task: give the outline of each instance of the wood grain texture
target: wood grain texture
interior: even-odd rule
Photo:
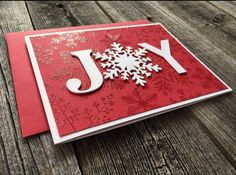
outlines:
[[[197,31],[197,27],[193,27],[184,20],[175,15],[174,13],[165,6],[161,4],[150,2],[144,3],[140,2],[133,5],[137,8],[142,7],[142,12],[150,14],[152,17],[161,22],[173,33],[196,55],[208,66],[218,75],[234,89],[235,89],[235,83],[236,75],[235,71],[236,61],[234,58],[234,55],[228,53],[224,50],[222,46],[220,47],[215,44],[217,42],[212,42],[203,32]],[[231,155],[227,155],[231,163],[235,166],[236,164],[235,159],[236,161],[235,152],[236,154],[235,145],[236,141],[235,136],[235,115],[236,111],[235,107],[235,92],[227,95],[207,102],[198,104],[191,107],[193,112],[194,112],[199,120],[201,125],[204,126],[205,130],[213,140],[218,142],[216,143],[223,152],[227,151]],[[235,48],[235,44],[230,47]],[[222,42],[219,38],[218,43]],[[214,34],[213,30],[210,31]]]
[[[139,2],[132,2],[134,3],[126,2],[99,2],[99,4],[109,15],[114,21],[120,21],[124,19],[129,20],[142,19],[147,17],[150,16],[150,11],[154,12],[152,13],[157,13],[158,9],[151,9],[152,4],[147,6],[147,2],[143,3]],[[221,169],[219,164],[217,165],[216,166],[210,163],[206,160],[204,161],[200,159],[200,160],[204,162],[202,164],[208,166],[206,165],[210,166],[207,168],[200,167],[196,167],[195,163],[199,161],[199,158],[190,155],[189,153],[185,152],[185,155],[190,156],[189,159],[196,159],[192,161],[194,162],[188,162],[184,164],[187,167],[191,167],[190,169],[195,171],[191,171],[191,173],[196,172],[197,172],[199,168],[200,172],[201,170],[205,169],[205,173],[210,172],[214,174],[214,169],[216,172]],[[192,108],[185,113],[185,115],[187,115],[191,112],[193,114],[188,117],[193,117],[189,119],[191,119],[191,123],[194,122],[195,118],[196,117],[192,111]],[[168,10],[166,14],[162,12],[162,13],[158,14],[158,17],[163,16],[163,19],[166,19],[167,15],[172,12],[168,12]],[[225,172],[229,172],[233,173],[235,170],[230,168],[230,164]],[[137,158],[134,154],[130,159],[132,159],[134,163]],[[205,157],[210,157],[206,155],[210,152],[206,151],[203,151],[203,155],[206,154]],[[128,154],[129,150],[125,149],[128,151],[123,151],[123,154]],[[172,173],[177,171],[175,170],[171,171],[168,168],[168,172]],[[141,11],[146,8],[151,8],[146,10],[148,11],[147,12]],[[197,135],[201,136],[205,134],[202,133],[198,133]],[[200,128],[201,128],[198,121],[195,121],[199,125],[196,125]],[[154,160],[157,161],[159,157],[154,157]],[[124,164],[126,170],[129,165]],[[173,128],[170,131],[176,132]],[[142,139],[140,143],[145,143]],[[218,152],[219,156],[220,155],[224,154]],[[170,163],[171,161],[175,162],[173,160],[169,159]],[[180,118],[182,119],[177,119],[181,121],[184,119]],[[198,145],[202,145],[202,143],[198,143]],[[191,138],[196,136],[191,135]],[[218,150],[218,147],[216,147],[215,150]],[[176,165],[181,164],[181,160],[180,162]],[[134,4],[135,8],[131,6]],[[186,28],[184,28],[185,30],[181,30],[185,32]],[[159,130],[155,132],[162,132]],[[205,144],[203,145],[209,145],[209,143]],[[180,146],[179,144],[179,150],[182,145]],[[142,125],[142,122],[140,122],[140,125]],[[199,131],[202,131],[202,129],[199,129]],[[170,147],[172,144],[174,143],[170,143]],[[231,146],[235,145],[231,143]],[[191,148],[189,148],[185,150],[189,150]],[[213,159],[212,162],[216,162]],[[107,144],[106,142],[102,145]],[[198,140],[204,140],[202,139],[198,138],[200,139]],[[197,143],[193,142],[195,146],[195,144]],[[213,167],[212,169],[208,168]],[[212,141],[206,140],[210,142]],[[141,152],[138,154],[142,154]],[[186,168],[184,169],[188,169],[190,168]],[[198,151],[195,152],[199,152],[199,149]],[[182,151],[181,154],[183,154]],[[184,172],[184,170],[181,171]],[[83,165],[82,168],[84,167]],[[89,170],[91,169],[90,167]],[[200,165],[201,166],[201,162]]]
[[[236,54],[236,45],[235,47],[236,40],[234,32],[236,31],[236,20],[230,16],[228,16],[226,12],[222,12],[217,8],[213,6],[209,6],[208,2],[174,2],[161,2],[161,5],[165,7],[172,12],[177,16],[185,20],[189,25],[194,27],[198,31],[206,38],[215,45],[216,45],[231,57],[234,63],[235,61],[234,57]],[[235,162],[236,159],[236,150],[232,147],[228,145],[235,145],[236,138],[234,132],[236,128],[235,112],[232,108],[236,105],[235,100],[235,93],[233,92],[231,97],[223,98],[225,97],[220,97],[221,101],[225,99],[228,100],[221,103],[218,103],[219,100],[214,100],[204,105],[200,104],[193,107],[200,106],[205,110],[194,109],[200,115],[204,115],[211,113],[210,117],[206,118],[201,117],[204,121],[204,123],[208,123],[209,131],[214,132],[221,136],[217,139],[223,139],[219,142],[224,143],[224,144],[228,151],[234,150],[231,154]],[[232,82],[227,83],[235,90],[235,85],[234,80],[236,79],[235,68],[235,64],[232,67],[232,72],[228,74],[224,72],[224,77],[221,77],[225,80],[229,74],[232,75]],[[222,65],[229,66],[222,58],[218,56],[217,63]],[[220,14],[225,15],[224,19],[216,23],[215,18]],[[211,64],[210,67],[217,73],[219,70]],[[227,111],[228,110],[231,111],[223,115],[223,111]],[[226,106],[229,108],[227,110]]]
[[[165,7],[175,15],[181,19],[183,19],[186,23],[192,27],[200,33],[206,38],[230,55],[235,55],[236,53],[235,45],[236,37],[236,20],[225,12],[212,5],[205,1],[192,2],[190,1],[186,2],[180,1],[178,2],[160,2],[161,5]],[[221,46],[224,45],[224,47]]]
[[[141,122],[74,142],[57,146],[53,145],[49,132],[25,139],[21,138],[17,111],[4,34],[10,31],[18,31],[82,25],[117,22],[144,19],[148,18],[153,21],[161,22],[173,33],[194,53],[235,90],[236,75],[235,46],[235,27],[236,22],[233,9],[236,5],[232,3],[218,5],[214,2],[199,2],[195,3],[189,2],[104,2],[83,2],[75,1],[65,2],[61,1],[51,2],[31,1],[27,2],[0,2],[0,93],[0,174],[134,174],[236,174],[236,150],[235,146],[236,140],[236,125],[235,92],[193,106],[182,109]]]
[[[17,111],[11,74],[4,33],[9,32],[27,30],[31,30],[33,29],[27,9],[24,2],[0,2],[0,13],[1,20],[0,41],[1,48],[0,53],[0,63],[1,67],[0,80],[0,128],[1,138],[0,136],[1,159],[6,160],[0,163],[1,173],[6,174],[65,174],[65,172],[69,174],[80,174],[80,170],[78,166],[78,162],[73,149],[72,145],[67,144],[59,146],[54,146],[51,137],[49,133],[39,135],[26,139],[22,139],[20,132],[20,129]]]
[[[96,4],[96,3],[91,1],[86,3],[77,1],[72,1],[66,2],[68,1],[62,2],[64,1],[52,2],[54,1],[42,2],[38,1],[32,2],[28,1],[27,4],[32,21],[36,29],[54,28],[61,27],[75,26],[84,25],[103,23],[111,23],[111,22],[108,18]]]
[[[230,15],[235,18],[236,18],[236,12],[235,8],[236,2],[228,2],[220,1],[222,2],[209,1],[209,3],[220,9],[226,13]]]

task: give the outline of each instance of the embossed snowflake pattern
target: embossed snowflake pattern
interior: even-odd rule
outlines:
[[[75,63],[77,63],[76,61],[72,61],[66,64],[62,67],[57,68],[56,67],[55,72],[49,74],[49,78],[52,80],[57,80],[61,81],[65,79],[76,77],[77,77],[81,74],[81,70],[79,66]]]
[[[132,78],[133,81],[138,85],[144,86],[147,82],[145,79],[146,77],[150,77],[152,71],[158,72],[162,69],[157,65],[153,65],[151,58],[147,57],[146,56],[147,51],[143,48],[138,48],[137,50],[133,50],[131,46],[124,47],[119,43],[113,42],[111,45],[111,49],[106,49],[104,53],[100,53],[98,52],[94,54],[95,58],[96,59],[100,59],[102,68],[107,69],[104,73],[104,78],[107,79],[114,79],[115,77],[119,77],[119,75],[121,75],[121,79],[126,80]]]
[[[71,53],[68,51],[61,51],[59,54],[64,63],[69,63],[70,61]]]
[[[85,36],[83,36],[84,32],[78,32],[76,33],[67,33],[59,34],[59,37],[56,37],[51,39],[51,43],[55,43],[58,44],[62,42],[66,42],[66,46],[71,48],[75,48],[73,47],[77,46],[77,41],[82,42],[80,43],[84,43],[88,41],[87,40]]]
[[[54,53],[57,48],[55,47],[48,49],[44,50],[41,46],[37,47],[36,46],[35,51],[36,57],[39,62],[43,64],[51,64],[53,62],[53,58],[52,57]]]

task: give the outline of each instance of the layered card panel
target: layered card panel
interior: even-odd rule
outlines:
[[[24,37],[28,35],[42,34],[52,32],[62,32],[83,29],[94,29],[104,27],[118,26],[144,24],[149,22],[146,20],[138,20],[140,21],[125,22],[108,24],[104,24],[84,26],[69,27],[65,28],[60,28],[41,30],[34,31],[20,32],[7,33],[6,37],[10,60],[16,99],[18,110],[21,128],[22,136],[25,137],[44,132],[49,130],[49,128],[47,120],[42,103],[35,78],[30,59],[28,54]]]
[[[231,89],[201,62],[187,49],[169,32],[160,24],[140,24],[142,25],[125,26],[57,32],[26,36],[26,42],[35,75],[52,135],[55,143],[60,143],[95,134],[144,119],[210,98],[231,91]]]

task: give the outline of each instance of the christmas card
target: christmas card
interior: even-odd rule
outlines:
[[[10,60],[12,73],[15,92],[17,105],[21,128],[22,136],[25,137],[40,133],[49,130],[48,124],[40,96],[35,78],[32,68],[29,56],[27,50],[24,37],[28,35],[48,33],[51,32],[56,32],[76,30],[83,29],[88,29],[105,27],[118,26],[130,25],[139,24],[144,24],[149,22],[146,20],[138,20],[140,21],[124,22],[120,23],[104,24],[84,26],[61,28],[41,30],[34,31],[20,32],[15,32],[7,33],[6,37]]]
[[[198,102],[232,91],[229,87],[173,36],[165,27],[160,24],[141,24],[136,25],[79,30],[48,33],[26,36],[25,39],[38,87],[45,111],[52,136],[55,144],[66,142],[76,139],[82,138],[142,120]]]

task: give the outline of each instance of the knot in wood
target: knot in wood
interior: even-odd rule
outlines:
[[[215,23],[219,23],[223,21],[225,17],[225,14],[218,14],[211,20]]]
[[[59,8],[63,8],[64,6],[64,5],[60,3],[60,4],[55,5]]]

